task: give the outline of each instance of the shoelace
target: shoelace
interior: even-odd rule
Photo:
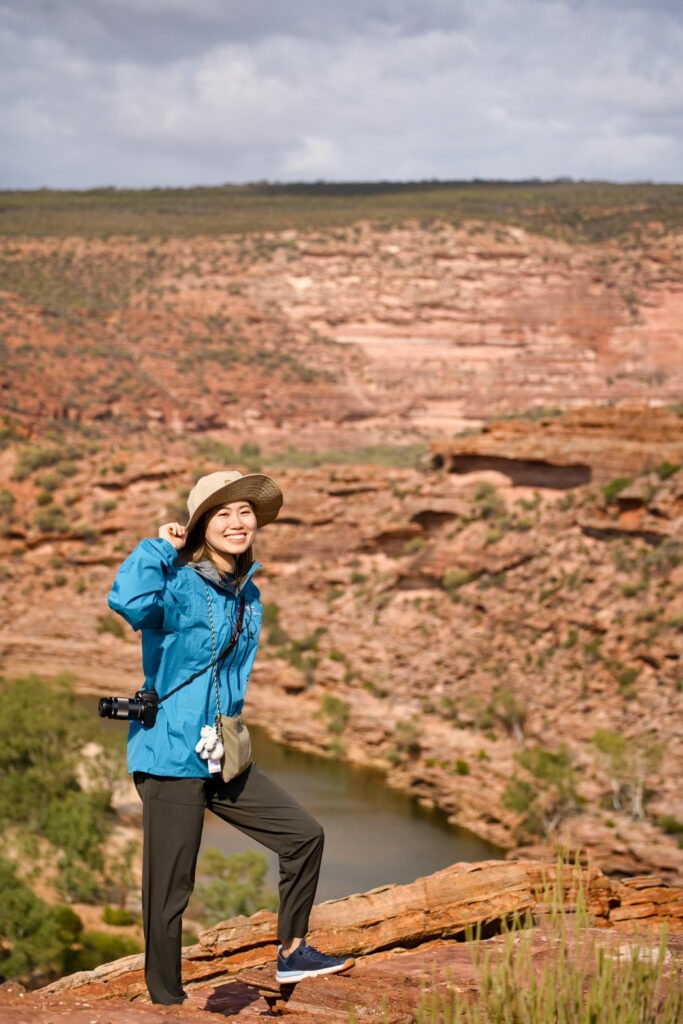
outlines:
[[[311,959],[322,962],[334,959],[314,948],[308,945],[303,940],[297,952],[304,953]]]

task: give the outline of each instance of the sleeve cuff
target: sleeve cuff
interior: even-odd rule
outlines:
[[[167,540],[163,538],[149,538],[142,542],[146,545],[151,545],[161,558],[165,564],[170,565],[174,563],[178,554],[177,549]]]

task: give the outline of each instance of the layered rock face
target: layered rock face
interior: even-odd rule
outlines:
[[[680,469],[665,461],[637,478],[561,490],[515,485],[500,471],[467,473],[368,466],[273,470],[287,496],[281,517],[259,536],[260,583],[266,611],[261,650],[249,685],[246,714],[282,742],[384,769],[391,784],[446,812],[450,820],[506,848],[557,843],[588,847],[606,871],[637,874],[654,869],[670,880],[683,878],[683,852],[677,842],[683,811],[680,798],[683,755],[680,737],[682,566],[680,535],[683,495]],[[30,521],[43,469],[17,482],[7,449],[5,479],[17,498],[1,543],[8,584],[0,597],[5,626],[0,634],[6,675],[70,670],[85,693],[128,693],[140,672],[139,639],[127,629],[111,627],[105,598],[117,565],[141,537],[155,533],[154,522],[183,516],[179,491],[193,475],[193,461],[181,456],[161,462],[153,452],[121,450],[114,472],[105,451],[84,458],[54,493],[65,522],[46,532]],[[643,426],[642,468],[652,462],[652,447]],[[676,423],[655,410],[650,421],[672,423],[671,456]],[[625,469],[636,466],[634,440]],[[637,414],[625,409],[620,429]],[[546,445],[539,424],[537,446]]]
[[[494,228],[473,222],[465,226],[398,227],[384,232],[367,224],[332,232],[288,232],[217,239],[172,239],[154,244],[120,240],[11,241],[3,243],[7,294],[0,317],[8,359],[3,388],[13,396],[3,407],[27,431],[46,417],[74,423],[97,423],[123,437],[127,426],[175,431],[220,430],[276,446],[353,444],[420,437],[443,437],[492,417],[533,409],[638,401],[676,402],[683,391],[681,241],[652,224],[629,244],[569,245],[504,225]]]
[[[683,420],[671,409],[625,406],[617,409],[582,408],[556,418],[540,418],[536,423],[518,419],[492,424],[475,435],[434,442],[431,447],[434,466],[459,474],[488,470],[502,473],[512,484],[566,490],[592,482],[603,484],[618,476],[636,476],[665,463],[678,466],[683,460]],[[644,505],[637,495],[632,494],[633,508]],[[621,494],[620,501],[624,506],[629,499],[629,494]]]
[[[656,929],[666,921],[669,931],[670,969],[683,948],[675,936],[683,930],[683,891],[666,887],[655,877],[634,878],[625,884],[613,882],[595,868],[578,869],[539,863],[491,863],[458,864],[406,886],[388,886],[314,907],[308,939],[322,949],[352,954],[359,958],[357,967],[343,976],[313,979],[284,992],[279,1006],[290,1024],[309,1024],[348,1020],[350,1012],[367,1021],[395,1024],[413,1022],[425,983],[467,999],[481,985],[477,959],[462,938],[478,925],[490,934],[515,915],[532,918],[540,925],[560,907],[573,911],[581,904],[593,929],[603,929],[605,949],[648,949],[659,941]],[[252,917],[224,922],[202,933],[198,944],[183,951],[183,977],[189,1004],[174,1009],[173,1016],[194,1020],[198,1009],[245,1022],[257,1021],[266,1008],[260,992],[278,991],[272,980],[276,950],[276,918],[263,910]],[[147,1008],[142,956],[135,956],[63,979],[38,992],[22,996],[17,986],[0,987],[0,1011],[19,1024],[66,1020],[98,1022],[111,1018],[112,1011],[125,1021],[146,1021],[155,1011]],[[533,947],[539,971],[555,955],[551,932],[545,938],[542,926]],[[489,954],[495,963],[502,950],[499,939],[480,940],[478,957]],[[612,943],[608,930],[617,929],[622,937]],[[634,921],[640,926],[640,939],[632,936]]]
[[[652,868],[671,881],[683,877],[681,777],[681,470],[681,238],[650,224],[628,243],[572,244],[472,222],[464,227],[410,225],[385,231],[364,223],[348,230],[150,241],[77,239],[3,242],[3,264],[0,488],[2,577],[0,641],[4,674],[72,672],[82,692],[128,693],[140,676],[139,639],[107,618],[106,597],[116,567],[141,537],[155,535],[159,521],[185,518],[187,492],[197,474],[229,464],[275,474],[287,495],[282,517],[258,538],[266,622],[246,712],[281,741],[383,769],[391,783],[503,847],[583,846],[610,872],[638,875]],[[532,415],[455,438],[454,433],[521,410]],[[396,443],[423,446],[421,467],[402,461]]]

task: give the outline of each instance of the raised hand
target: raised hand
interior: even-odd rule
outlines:
[[[164,524],[159,527],[158,536],[170,542],[176,550],[181,550],[185,544],[187,532],[185,527],[176,522],[173,522]]]

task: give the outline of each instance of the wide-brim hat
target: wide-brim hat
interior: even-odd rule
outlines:
[[[283,493],[274,480],[266,475],[257,473],[243,475],[239,471],[223,470],[200,477],[188,495],[188,506],[189,520],[186,527],[188,535],[202,515],[212,508],[235,501],[246,500],[252,504],[256,515],[257,525],[261,527],[271,522],[277,517],[283,502]]]

